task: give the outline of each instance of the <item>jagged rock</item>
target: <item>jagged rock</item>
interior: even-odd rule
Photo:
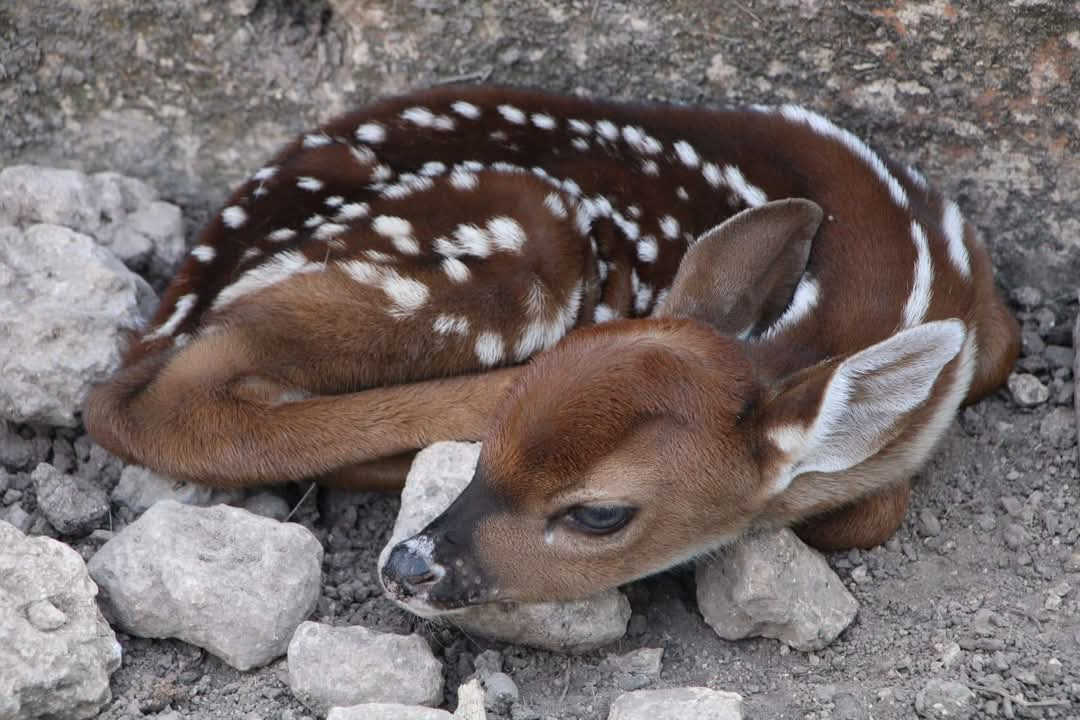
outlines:
[[[63,226],[91,237],[118,257],[132,269],[147,269],[158,275],[169,274],[183,256],[185,249],[184,231],[181,211],[177,206],[159,200],[157,192],[140,180],[110,172],[87,175],[79,171],[26,165],[9,166],[0,172],[0,225],[27,226],[40,223]]]
[[[1011,373],[1007,380],[1007,386],[1016,403],[1023,407],[1035,407],[1044,403],[1049,399],[1050,393],[1049,388],[1035,376],[1027,373]]]
[[[289,684],[293,694],[316,713],[323,714],[331,707],[380,702],[432,706],[440,704],[443,694],[442,665],[433,655],[426,641],[418,635],[400,635],[375,632],[362,627],[336,627],[313,622],[304,622],[297,629],[288,647]]]
[[[76,413],[92,384],[104,379],[119,365],[121,344],[126,332],[140,326],[156,301],[150,286],[89,237],[55,225],[35,225],[25,230],[0,226],[0,338],[0,368],[0,417],[20,422],[74,426]]]
[[[16,720],[45,717],[61,720],[78,720],[95,716],[110,701],[109,676],[120,666],[121,649],[95,603],[96,587],[88,575],[85,564],[76,551],[52,539],[27,536],[9,524],[0,521],[0,718]]]
[[[202,509],[163,499],[107,543],[91,559],[88,569],[101,588],[101,605],[107,617],[126,632],[143,637],[180,639],[205,649],[241,671],[260,666],[284,654],[295,629],[315,608],[320,590],[323,548],[305,527],[258,517],[244,510],[223,505]]]
[[[702,687],[687,687],[683,688],[660,690],[640,690],[620,695],[612,705],[607,720],[684,720],[690,718],[707,718],[711,720],[742,720],[742,696],[737,693],[713,690]]]
[[[859,605],[820,554],[807,546],[788,529],[747,536],[712,560],[699,564],[696,573],[698,606],[707,623],[722,637],[729,640],[760,636],[778,639],[796,649],[806,651],[821,649],[834,640],[853,620]]]
[[[614,589],[581,601],[526,604],[507,603],[471,608],[454,616],[454,622],[468,632],[509,642],[564,652],[584,652],[613,642],[624,635],[631,613],[629,603],[622,593]],[[379,570],[394,545],[419,531],[444,510],[462,491],[471,479],[479,454],[480,444],[474,443],[441,442],[421,451],[413,462],[401,498],[401,506],[390,541],[380,556]]]
[[[63,474],[49,463],[40,463],[31,475],[35,486],[38,508],[53,527],[63,535],[85,535],[94,529],[108,517],[109,501],[104,491],[95,485],[81,478]]]
[[[963,720],[973,717],[976,711],[976,698],[973,692],[964,684],[953,681],[932,679],[916,694],[915,705],[916,711],[920,717],[929,718],[947,718],[951,720]]]
[[[623,690],[637,690],[645,687],[660,677],[662,669],[663,648],[640,648],[624,654],[607,656],[601,664],[601,669],[614,673],[616,684]]]

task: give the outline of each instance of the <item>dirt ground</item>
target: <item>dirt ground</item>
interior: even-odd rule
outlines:
[[[826,650],[804,655],[770,640],[724,642],[706,626],[695,608],[692,573],[678,570],[628,587],[635,614],[628,636],[611,648],[577,657],[497,645],[523,697],[512,717],[597,720],[621,691],[601,662],[606,655],[642,647],[664,647],[663,673],[653,687],[701,685],[743,693],[747,718],[894,719],[914,717],[915,694],[934,678],[963,682],[977,694],[977,717],[1080,717],[1080,476],[1072,417],[1071,333],[1080,275],[1080,3],[1069,0],[945,0],[877,2],[810,0],[723,0],[715,2],[447,0],[145,0],[9,0],[0,7],[0,167],[17,162],[120,172],[144,179],[183,208],[191,236],[235,183],[295,132],[381,95],[459,79],[511,84],[614,98],[712,104],[797,102],[830,116],[899,160],[913,163],[956,199],[990,246],[1000,280],[1026,327],[1022,367],[1050,386],[1050,401],[1024,410],[1005,391],[963,412],[935,459],[919,476],[907,524],[884,548],[829,557],[862,606],[855,624]],[[310,715],[288,692],[282,663],[244,674],[183,643],[122,637],[125,662],[113,678],[114,701],[100,717],[300,719]],[[327,547],[323,596],[313,620],[424,634],[446,665],[448,689],[472,672],[474,655],[493,644],[420,622],[381,597],[372,571],[397,509],[394,497],[366,496],[309,498],[299,516]],[[23,427],[41,461],[85,444],[76,431]],[[97,545],[84,539],[73,544],[88,557]],[[17,501],[34,511],[31,485]]]

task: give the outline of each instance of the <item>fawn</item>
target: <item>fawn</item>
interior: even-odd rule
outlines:
[[[872,547],[892,535],[906,512],[910,478],[925,461],[963,402],[973,402],[1002,384],[1018,352],[1018,328],[994,288],[990,258],[955,204],[931,190],[919,172],[888,160],[832,122],[796,106],[729,111],[607,103],[516,89],[452,87],[388,99],[301,136],[238,188],[204,231],[169,288],[149,328],[132,341],[119,374],[94,390],[84,410],[87,429],[100,444],[129,461],[204,484],[238,486],[309,478],[355,488],[400,488],[411,453],[437,440],[484,440],[472,484],[442,516],[391,552],[381,578],[393,597],[424,614],[492,601],[574,599],[672,566],[731,541],[753,524],[791,525],[819,548]]]

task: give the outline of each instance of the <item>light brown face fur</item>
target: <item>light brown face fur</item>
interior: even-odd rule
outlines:
[[[484,444],[468,505],[489,510],[457,518],[452,511],[428,533],[435,545],[435,559],[440,561],[440,539],[448,533],[467,538],[464,552],[474,555],[464,565],[479,568],[493,599],[531,601],[582,597],[678,563],[738,535],[766,500],[756,468],[750,413],[759,390],[738,343],[697,322],[680,320],[621,321],[578,333],[532,364],[497,411],[492,433]],[[623,527],[609,534],[590,533],[575,523],[568,513],[580,506],[611,506],[628,509],[633,515]],[[560,368],[558,383],[551,382],[553,368]]]

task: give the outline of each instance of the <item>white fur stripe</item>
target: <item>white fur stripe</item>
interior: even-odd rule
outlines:
[[[169,318],[154,331],[144,336],[143,341],[149,342],[163,338],[171,335],[187,317],[197,301],[197,295],[193,293],[182,295],[176,302],[173,311]]]
[[[804,274],[797,287],[789,305],[781,315],[761,336],[761,340],[768,340],[795,326],[808,316],[819,303],[820,299],[820,287],[817,281],[809,275]]]
[[[913,327],[923,323],[931,303],[933,290],[933,264],[925,232],[917,222],[913,221],[911,225],[911,233],[916,251],[916,259],[914,265],[914,275],[912,289],[904,307],[902,323],[905,328]]]
[[[768,200],[767,196],[761,188],[749,183],[738,168],[732,165],[724,166],[723,172],[725,181],[740,198],[750,207],[757,207],[764,204]]]
[[[953,265],[962,276],[969,278],[971,274],[970,259],[964,240],[965,221],[958,206],[952,199],[945,202],[942,224],[950,260]]]
[[[907,194],[897,178],[890,172],[881,158],[865,143],[849,131],[840,128],[821,115],[795,105],[785,105],[780,108],[781,115],[789,120],[809,125],[818,134],[832,139],[845,146],[869,166],[887,188],[894,202],[900,207],[906,209],[910,203]]]
[[[313,272],[323,269],[322,264],[310,262],[301,252],[290,250],[273,255],[261,264],[243,274],[237,281],[223,289],[216,297],[212,305],[212,310],[218,310],[244,296],[281,282],[297,274]]]

